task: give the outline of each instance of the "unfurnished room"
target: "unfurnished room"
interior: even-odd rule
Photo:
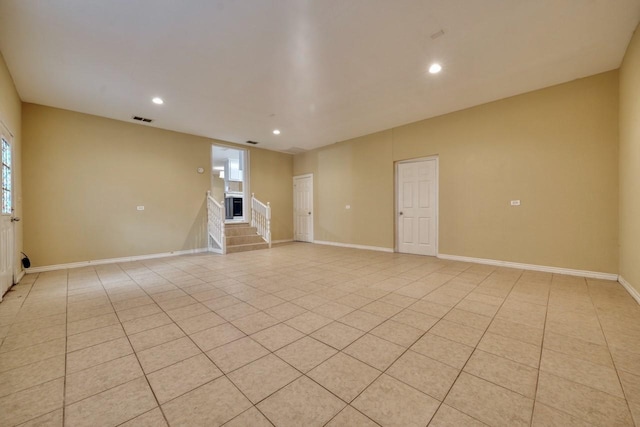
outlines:
[[[0,426],[225,426],[229,427],[488,426],[640,426],[640,0],[0,0],[0,146],[1,150],[0,257]]]

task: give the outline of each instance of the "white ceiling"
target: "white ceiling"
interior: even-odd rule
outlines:
[[[135,114],[154,119],[153,126],[235,142],[259,141],[261,147],[283,151],[293,147],[312,148],[620,67],[629,39],[640,18],[640,0],[178,0],[0,0],[0,46],[22,100],[127,121]],[[425,71],[432,61],[442,62],[444,69],[440,75],[432,76]],[[156,95],[166,102],[160,107],[149,102]],[[429,37],[442,29],[445,35],[434,39]],[[275,127],[283,132],[278,137],[271,133]]]

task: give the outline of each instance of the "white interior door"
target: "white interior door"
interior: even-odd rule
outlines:
[[[5,292],[12,286],[14,277],[15,249],[13,223],[13,192],[12,159],[12,149],[9,136],[0,132],[1,168],[1,189],[2,193],[1,197],[0,216],[0,302]]]
[[[293,190],[294,194],[294,241],[313,242],[313,175],[304,175],[302,176],[294,177],[294,186]]]
[[[399,252],[414,254],[436,256],[437,250],[437,159],[430,159],[420,161],[401,163],[397,164],[397,225],[398,247]]]

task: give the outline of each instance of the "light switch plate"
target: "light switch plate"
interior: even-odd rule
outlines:
[[[137,206],[137,210],[140,211],[144,211],[145,207],[143,206]]]
[[[520,200],[511,200],[510,204],[512,205],[510,206],[520,206],[521,204]]]

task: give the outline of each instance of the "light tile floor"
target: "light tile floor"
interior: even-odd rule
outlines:
[[[206,254],[82,268],[27,276],[0,303],[0,425],[93,426],[215,426],[375,426],[529,426],[630,426],[640,422],[640,307],[618,283],[440,260],[433,258],[303,244],[287,244],[267,250],[222,256]]]

